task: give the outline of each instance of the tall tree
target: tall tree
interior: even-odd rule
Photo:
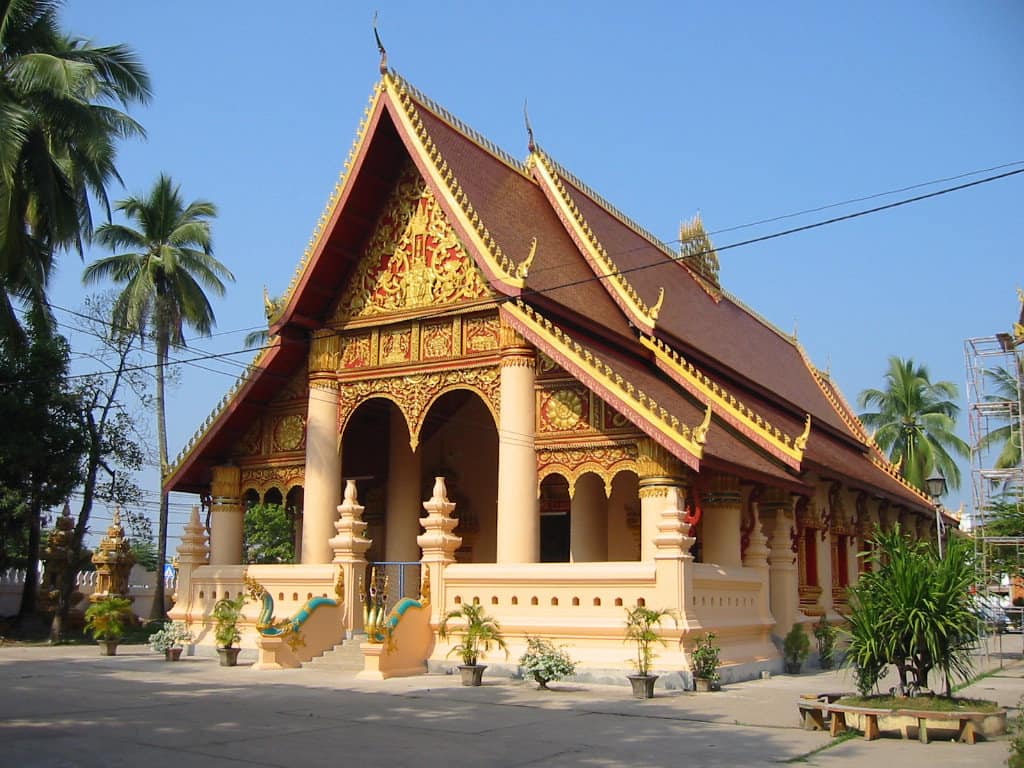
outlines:
[[[113,324],[153,339],[156,355],[156,382],[155,403],[161,482],[168,468],[165,396],[165,371],[171,347],[185,347],[184,329],[189,328],[201,335],[209,335],[215,324],[215,315],[203,288],[221,296],[225,293],[225,280],[234,281],[232,273],[213,256],[210,222],[216,215],[214,203],[198,199],[186,204],[177,185],[163,173],[145,198],[133,196],[117,202],[116,209],[132,224],[105,224],[96,230],[96,241],[114,251],[124,251],[95,261],[86,267],[83,278],[86,285],[108,279],[123,287],[114,305]],[[158,561],[161,568],[166,559],[168,512],[168,497],[162,488],[158,529]],[[157,579],[157,592],[154,598],[153,619],[163,615],[163,579]]]
[[[64,502],[82,479],[82,458],[88,447],[79,419],[81,405],[77,396],[69,392],[66,380],[69,350],[66,340],[52,334],[50,326],[33,313],[29,317],[26,348],[16,348],[6,340],[0,342],[0,442],[0,516],[14,518],[26,533],[26,576],[19,614],[19,621],[34,614],[38,589],[38,568],[43,512]]]
[[[957,386],[949,381],[931,382],[926,366],[915,364],[913,360],[894,356],[889,358],[889,367],[885,377],[885,389],[866,389],[857,398],[862,409],[874,406],[878,410],[861,413],[858,418],[873,431],[874,440],[899,468],[906,481],[926,492],[925,479],[936,469],[941,471],[952,490],[961,486],[961,473],[954,456],[965,458],[969,456],[969,446],[954,433],[959,407],[952,401],[959,397]]]
[[[142,492],[131,479],[133,472],[141,468],[144,456],[139,443],[134,415],[125,402],[126,390],[144,399],[146,392],[144,373],[135,366],[139,349],[139,337],[111,323],[111,308],[114,300],[111,295],[89,296],[79,318],[91,335],[100,341],[97,359],[105,370],[78,378],[74,389],[80,404],[79,418],[86,448],[82,463],[82,498],[69,547],[73,566],[60,570],[56,606],[50,631],[50,641],[57,642],[63,639],[78,564],[88,555],[83,546],[94,504],[98,500],[121,505],[138,502]]]
[[[115,166],[116,144],[122,138],[143,134],[142,127],[118,107],[149,100],[149,77],[132,50],[122,45],[96,47],[61,30],[58,18],[60,0],[0,0],[0,289],[0,339],[25,340],[14,305],[24,304],[42,309],[56,251],[75,247],[81,254],[82,242],[92,236],[91,196],[109,213],[106,186],[113,180],[121,181]],[[49,322],[48,313],[39,316]]]

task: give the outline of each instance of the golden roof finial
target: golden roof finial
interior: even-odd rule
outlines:
[[[377,27],[378,12],[375,10],[373,20],[373,29],[378,51],[381,57],[379,67],[381,75],[386,75],[388,71],[387,54],[380,37]]]
[[[711,421],[712,415],[712,405],[708,403],[703,421],[692,430],[693,441],[699,445],[704,445],[706,442]]]
[[[807,414],[803,433],[794,440],[794,446],[797,450],[803,452],[806,448],[807,442],[810,435],[811,427],[811,418],[810,414]]]
[[[516,271],[516,278],[524,279],[528,276],[528,272],[536,255],[537,245],[537,238],[533,236],[531,243],[529,252],[526,258],[518,267]]]
[[[648,313],[649,316],[652,321],[657,321],[664,301],[665,293],[664,286],[659,287],[659,295],[657,301],[650,309]]]
[[[531,154],[536,152],[536,146],[533,129],[528,115],[527,100],[524,98],[524,119],[528,137],[528,150]]]

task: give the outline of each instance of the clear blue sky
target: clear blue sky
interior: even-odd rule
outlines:
[[[130,0],[70,0],[62,16],[65,29],[101,42],[133,45],[153,76],[154,100],[132,114],[147,128],[148,140],[123,144],[118,164],[127,189],[112,189],[112,198],[147,191],[162,170],[180,182],[186,198],[209,198],[221,208],[214,230],[216,254],[239,278],[216,309],[220,336],[193,344],[200,353],[240,350],[245,332],[263,323],[262,290],[285,291],[342,166],[378,72],[371,22],[375,8],[391,65],[426,93],[513,155],[525,158],[524,99],[538,140],[558,161],[666,242],[675,239],[679,222],[699,210],[711,231],[1024,159],[1024,3],[1013,0],[982,2],[745,3],[617,2],[294,2],[177,0],[173,3]],[[964,389],[963,339],[1007,330],[1018,311],[1015,289],[1024,283],[1023,175],[921,203],[721,254],[723,286],[787,332],[795,327],[814,364],[829,370],[851,402],[866,387],[881,386],[888,355],[908,356],[927,364],[934,379],[950,379]],[[205,370],[185,365],[169,406],[171,453],[175,455],[230,386],[238,366],[212,361]],[[940,186],[716,235],[718,246],[934,189]],[[73,309],[81,304],[80,261],[63,257],[52,300]],[[171,521],[183,523],[190,497],[180,497]],[[144,478],[155,494],[156,472]],[[971,497],[966,472],[962,498]]]

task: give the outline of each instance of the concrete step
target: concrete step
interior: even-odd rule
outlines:
[[[359,648],[360,644],[366,640],[366,634],[360,634],[348,639],[328,650],[323,654],[305,663],[302,667],[324,670],[359,671],[364,667],[363,656]]]

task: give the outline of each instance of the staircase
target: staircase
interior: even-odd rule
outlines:
[[[303,664],[303,668],[324,671],[333,671],[356,672],[361,671],[364,667],[364,659],[359,647],[361,642],[365,642],[368,637],[364,634],[357,634],[330,649],[323,654]]]

